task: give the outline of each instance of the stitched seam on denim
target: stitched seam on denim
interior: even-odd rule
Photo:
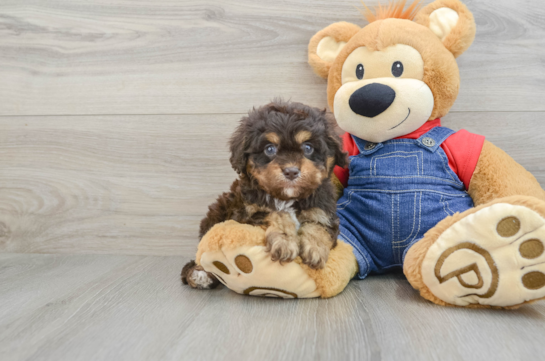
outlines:
[[[451,213],[451,215],[454,215],[455,213],[450,207],[448,200],[445,200],[445,203],[447,208]]]
[[[391,195],[392,202],[391,206],[392,222],[392,236],[391,242],[394,243],[395,239],[395,231],[396,233],[395,227],[394,214],[395,216],[394,207],[394,201],[395,195]]]
[[[396,233],[395,237],[392,241],[392,243],[395,243],[399,238],[401,234],[400,219],[400,195],[398,194],[394,194],[395,202],[395,208],[394,213],[396,225]]]
[[[416,156],[417,160],[417,166],[418,174],[421,174],[419,167],[420,167],[419,161],[421,161],[422,174],[423,172],[423,151],[409,151],[411,152],[403,151],[393,151],[372,157],[370,167],[370,174],[373,175],[373,169],[376,176],[377,161],[378,159],[397,158],[407,158]],[[420,160],[419,157],[419,153],[420,155]]]
[[[403,243],[412,236],[415,228],[416,218],[416,201],[417,193],[414,193],[414,199],[415,197],[413,204],[414,204],[413,209],[413,225],[411,231],[411,233],[405,239],[401,241],[396,241],[392,243],[396,244]],[[399,195],[398,196],[399,198]],[[398,208],[399,210],[399,207]]]
[[[423,154],[423,152],[419,150],[415,151],[408,151],[396,150],[391,152],[385,153],[378,155],[373,156],[371,160],[372,161],[377,158],[381,158],[387,155],[391,155],[400,153],[403,154],[411,155],[418,154]]]
[[[405,138],[403,139],[393,139],[383,142],[383,144],[387,144],[400,143],[414,144],[415,139],[411,139]]]
[[[359,145],[358,142],[358,138],[356,137],[352,134],[349,135],[352,137],[352,138],[357,147],[359,152],[360,152],[361,154],[362,150]]]
[[[394,241],[398,242],[397,241],[401,236],[401,232],[400,215],[401,215],[400,208],[400,194],[397,194],[397,211],[396,215],[397,223],[397,229],[396,240]]]
[[[405,156],[393,155],[391,156],[383,157],[379,157],[373,158],[372,162],[373,166],[374,173],[375,177],[377,173],[377,160],[379,160],[391,158],[409,158],[416,157],[416,161],[418,174],[419,175],[424,172],[423,171],[423,163],[422,166],[422,173],[420,169],[419,159],[417,155],[411,155]]]
[[[443,168],[446,174],[448,174],[452,180],[456,182],[456,180],[453,176],[452,174],[454,173],[448,164],[448,158],[442,149],[441,148],[441,152],[438,152],[438,156],[439,155],[442,162]],[[463,187],[463,185],[464,184],[459,181],[458,180],[458,184],[461,183]]]
[[[400,207],[400,194],[397,194],[397,211],[396,215],[397,223],[397,228],[398,232],[396,238],[394,242],[392,242],[392,245],[396,244],[401,236],[401,229],[400,220],[401,216]],[[394,247],[392,250],[394,254],[395,257],[397,257],[397,253]]]
[[[439,146],[449,137],[454,134],[455,134],[455,131],[452,130],[447,128],[442,128],[444,129],[448,129],[448,132],[445,132],[445,135],[438,141],[437,142]]]
[[[436,142],[435,149],[437,150],[445,140],[453,134],[456,132],[452,131],[451,131],[447,133],[449,134],[443,135],[443,137],[442,138],[438,138],[436,141],[434,136],[430,137],[433,138]]]
[[[419,221],[418,228],[411,241],[412,243],[420,230],[421,226],[421,221],[422,197],[422,192],[420,192],[419,203],[419,214],[418,219]],[[415,193],[415,208],[413,216],[413,230],[412,230],[410,235],[404,240],[400,242],[396,242],[396,243],[401,244],[405,243],[413,234],[415,221],[416,221],[416,197],[417,193]]]
[[[421,136],[415,142],[420,146],[426,149],[433,154],[438,150],[443,142],[450,136],[456,132],[448,128],[442,127],[435,127],[430,130]],[[427,137],[431,138],[435,141],[435,145],[431,147],[427,146],[423,144],[423,139]]]
[[[448,196],[464,198],[468,196],[467,192],[464,192],[464,195],[454,194],[447,193],[433,190],[425,189],[420,189],[398,190],[390,190],[372,189],[368,189],[362,188],[364,189],[353,189],[350,191],[355,192],[374,192],[391,193],[395,193],[420,192],[425,192],[441,194]]]
[[[440,199],[440,203],[442,204],[444,212],[448,215],[446,216],[449,216],[448,212],[446,210],[445,206],[443,202],[443,197],[445,196],[441,195]]]
[[[424,237],[422,237],[418,239],[413,241],[413,242],[408,244],[402,254],[401,262],[402,264],[404,263],[404,259],[409,248],[413,246],[416,243]]]
[[[434,127],[424,134],[417,139],[420,141],[425,137],[429,137],[435,140],[437,145],[436,149],[437,148],[449,137],[456,132],[454,130],[444,127]],[[442,134],[442,138],[437,138],[435,137],[440,137]]]
[[[374,154],[376,152],[382,148],[383,148],[383,144],[379,143],[371,150],[365,150],[361,151],[360,149],[360,153],[357,155],[356,156],[360,158]]]
[[[377,169],[377,164],[376,160],[378,159],[385,158],[393,158],[398,156],[394,156],[386,157],[384,156],[387,155],[399,153],[408,154],[407,156],[401,156],[398,158],[403,158],[414,157],[416,154],[416,163],[418,166],[418,155],[420,152],[420,157],[422,160],[422,170],[424,170],[424,155],[421,150],[408,152],[401,150],[397,150],[395,151],[386,153],[373,156],[370,161],[369,164],[369,173],[372,177],[373,173],[373,167],[376,175],[377,172],[376,167]],[[420,168],[417,173],[420,174]]]
[[[343,239],[352,246],[362,257],[365,260],[367,269],[366,267],[365,273],[360,272],[360,274],[364,274],[367,275],[369,271],[370,267],[370,264],[367,258],[363,252],[359,249],[351,239],[342,232],[340,232],[340,235],[345,238]]]
[[[365,150],[365,147],[368,142],[362,139],[358,138],[352,134],[351,133],[351,137],[352,137],[357,148],[358,148],[359,153],[360,154],[354,155],[358,157],[361,156],[366,156],[371,154],[383,147],[383,143],[376,143],[376,147],[370,150]],[[361,140],[361,148],[359,143]]]
[[[379,176],[375,175],[373,176],[354,176],[350,177],[351,179],[362,178],[367,178],[365,179],[372,178],[380,178],[385,179],[389,178],[393,179],[414,178],[427,178],[456,185],[459,186],[461,185],[455,181],[451,181],[447,179],[436,177],[426,176],[422,175],[416,176]]]
[[[444,212],[448,215],[446,216],[450,216],[451,214],[450,215],[446,209],[444,201],[443,202],[444,197],[445,196],[441,195],[440,202],[442,204]]]
[[[417,232],[416,232],[414,237],[413,237],[412,241],[414,241],[414,240],[419,233],[420,231],[421,226],[421,222],[422,216],[421,217],[422,203],[422,192],[420,192],[419,205],[419,224]]]
[[[349,190],[348,193],[348,200],[339,204],[337,204],[337,210],[342,210],[346,208],[351,202],[352,195],[354,192]]]
[[[417,153],[418,153],[422,154],[423,152],[419,150],[408,151],[400,150],[391,151],[391,152],[380,154],[381,155],[376,155],[372,158],[379,158],[386,155],[397,154],[395,153],[407,154],[411,155]]]

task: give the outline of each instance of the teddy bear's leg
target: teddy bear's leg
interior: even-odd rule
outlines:
[[[215,275],[225,286],[238,293],[247,295],[286,298],[312,298],[316,297],[327,298],[332,297],[342,292],[348,283],[358,271],[356,260],[351,246],[339,240],[337,246],[330,253],[327,263],[323,269],[313,269],[303,263],[299,256],[293,262],[283,263],[272,261],[270,254],[264,246],[243,246],[233,249],[224,249],[220,251],[204,253],[200,259],[203,269]]]
[[[315,270],[305,265],[300,257],[291,262],[272,261],[270,252],[267,252],[265,231],[261,228],[230,221],[215,225],[204,237],[199,245],[196,262],[205,271],[213,275],[222,283],[230,289],[238,293],[248,295],[287,298],[308,298],[319,297],[326,298],[334,296],[342,291],[357,271],[357,264],[351,246],[341,241],[330,252],[328,260],[324,268]]]
[[[323,269],[313,269],[304,264],[300,264],[315,281],[320,291],[320,298],[329,298],[335,296],[343,291],[349,282],[359,271],[357,261],[351,246],[339,239],[335,248],[331,250],[327,261]]]
[[[513,196],[499,199],[447,218],[439,223],[407,251],[404,263],[404,272],[412,286],[425,298],[437,304],[473,307],[515,308],[525,303],[545,298],[545,202],[534,197],[522,196]]]

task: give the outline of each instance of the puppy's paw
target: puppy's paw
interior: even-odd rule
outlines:
[[[307,264],[310,268],[315,269],[320,269],[324,268],[328,258],[330,250],[328,246],[322,243],[310,241],[306,240],[301,242],[301,251],[300,255],[302,259],[304,264]]]
[[[304,264],[306,264],[313,269],[320,269],[324,268],[328,258],[331,247],[333,243],[327,231],[321,226],[313,224],[304,225],[300,230],[300,255]]]
[[[216,277],[212,274],[204,270],[203,267],[198,265],[192,260],[186,264],[183,268],[181,273],[181,277],[182,283],[196,289],[211,289],[215,288],[220,284]]]
[[[290,262],[294,260],[298,255],[299,251],[299,247],[297,237],[291,237],[286,234],[273,232],[266,235],[267,244],[267,250],[271,255],[271,259],[274,261],[286,262]]]

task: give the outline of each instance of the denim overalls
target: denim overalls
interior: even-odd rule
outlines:
[[[340,239],[352,245],[359,265],[359,278],[363,279],[371,272],[380,273],[402,265],[405,252],[412,244],[421,239],[426,232],[447,216],[473,208],[473,201],[466,191],[464,185],[448,165],[448,158],[440,145],[455,131],[441,127],[435,127],[417,139],[395,139],[379,143],[372,143],[352,136],[361,154],[350,157],[348,185],[337,205],[337,213],[340,218]]]

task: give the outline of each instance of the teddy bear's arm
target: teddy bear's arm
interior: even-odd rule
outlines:
[[[541,187],[539,183],[534,176],[502,150],[486,140],[485,142],[474,173],[471,179],[468,191],[474,202],[475,206],[483,204],[499,198],[515,195],[524,195],[533,196],[545,201],[545,192]]]
[[[335,174],[336,173],[332,173],[331,177],[331,181],[335,189],[335,193],[337,201],[343,195],[344,187],[340,180],[338,178]]]

